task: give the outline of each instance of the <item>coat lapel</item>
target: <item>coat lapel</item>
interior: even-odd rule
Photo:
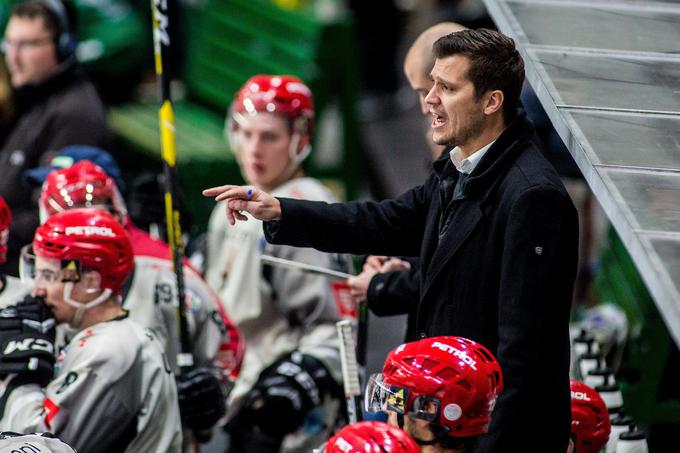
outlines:
[[[438,275],[459,249],[463,243],[467,241],[470,235],[482,217],[482,211],[477,200],[470,200],[469,202],[463,201],[459,206],[452,219],[447,231],[441,239],[433,254],[425,276],[421,300],[423,300],[429,288]]]

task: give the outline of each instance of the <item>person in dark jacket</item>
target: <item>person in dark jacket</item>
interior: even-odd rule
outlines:
[[[408,315],[405,342],[416,340],[415,324],[417,306],[419,298],[419,269],[418,258],[414,257],[405,258],[370,256],[366,261],[360,274],[348,280],[352,295],[358,303],[365,302],[370,310],[377,316]],[[434,84],[429,75],[434,63],[434,56],[432,52],[432,46],[437,39],[450,33],[466,29],[462,25],[451,22],[442,22],[428,28],[419,35],[409,49],[404,60],[403,70],[411,88],[418,95],[420,108],[425,120],[429,114],[429,106],[424,100]],[[447,149],[433,142],[429,133],[429,121],[423,121],[428,130],[427,141],[434,161]]]
[[[2,47],[14,93],[15,116],[6,136],[0,138],[0,194],[11,207],[14,217],[10,238],[8,261],[3,270],[17,276],[20,247],[31,242],[33,233],[38,224],[37,207],[30,190],[21,187],[21,176],[26,169],[47,165],[57,151],[69,145],[90,145],[106,148],[109,138],[104,107],[94,87],[80,71],[75,58],[75,42],[66,8],[59,0],[32,0],[14,5],[6,30]]]
[[[242,210],[263,221],[267,241],[336,252],[384,255],[420,255],[421,282],[416,324],[418,336],[456,335],[470,338],[486,346],[499,359],[505,380],[505,389],[498,399],[489,430],[475,452],[504,452],[519,451],[566,452],[570,428],[569,355],[568,322],[577,263],[578,228],[576,211],[555,170],[532,142],[533,126],[517,108],[525,68],[513,41],[500,33],[483,29],[459,31],[438,39],[433,48],[437,60],[431,74],[435,84],[425,99],[431,111],[434,143],[456,147],[434,163],[433,172],[427,182],[390,201],[331,204],[278,199],[250,187],[223,186],[205,190],[204,195],[226,201],[227,214],[233,222],[246,219]]]

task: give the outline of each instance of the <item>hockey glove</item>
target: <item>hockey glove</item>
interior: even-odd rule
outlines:
[[[295,352],[283,357],[261,372],[257,382],[249,393],[242,412],[244,419],[246,423],[258,426],[261,431],[274,438],[282,437],[295,431],[301,426],[310,410],[321,405],[325,396],[334,392],[339,388],[320,361],[310,356]]]
[[[51,311],[42,298],[27,296],[24,300],[16,305],[8,307],[0,311],[0,377],[5,377],[10,374],[17,374],[16,379],[23,384],[33,383],[45,387],[53,377],[53,368],[55,360],[54,342],[55,336],[55,323]]]
[[[199,367],[181,373],[176,379],[181,418],[184,426],[194,430],[203,430],[211,428],[226,412],[226,396],[221,383],[214,373],[209,368]]]

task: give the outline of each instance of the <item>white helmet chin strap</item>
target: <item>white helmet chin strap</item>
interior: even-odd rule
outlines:
[[[298,148],[300,142],[301,136],[300,132],[294,132],[289,146],[289,150],[290,162],[284,173],[283,182],[288,181],[298,169],[302,163],[309,155],[311,151],[311,144],[307,143],[299,153]]]
[[[63,296],[64,302],[76,309],[73,319],[68,324],[73,328],[79,328],[83,317],[86,311],[102,303],[110,298],[112,294],[112,290],[106,287],[103,292],[99,296],[87,303],[81,303],[76,301],[71,298],[71,294],[73,289],[74,283],[72,282],[67,282],[64,287]]]

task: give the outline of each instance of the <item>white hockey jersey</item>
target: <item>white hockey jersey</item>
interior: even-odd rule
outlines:
[[[129,310],[131,319],[142,326],[152,329],[163,342],[165,351],[173,370],[176,370],[176,358],[179,351],[179,325],[177,309],[176,281],[171,261],[149,256],[135,256],[135,267],[130,286],[123,300],[123,308]],[[219,300],[214,292],[196,272],[186,267],[184,271],[187,318],[195,363],[198,366],[207,366],[212,364],[220,345],[225,339],[226,329],[219,311]]]
[[[0,290],[0,309],[5,308],[11,305],[15,305],[19,302],[23,300],[25,296],[31,292],[31,287],[25,284],[19,279],[15,277],[7,275],[1,275],[0,278],[3,284]]]
[[[223,204],[219,203],[212,212],[208,231],[206,280],[218,293],[226,311],[245,339],[245,353],[242,368],[230,397],[229,414],[234,414],[245,395],[255,383],[261,371],[280,357],[295,350],[308,354],[322,361],[337,381],[341,382],[339,347],[335,324],[340,318],[333,291],[333,282],[328,278],[296,270],[263,266],[259,257],[262,253],[348,272],[349,257],[323,253],[312,249],[268,244],[265,240],[261,222],[251,217],[247,222],[238,222],[233,226],[229,225]],[[293,179],[273,191],[271,195],[315,200],[334,201],[332,193],[313,178]]]
[[[182,443],[181,425],[174,376],[157,338],[149,329],[143,329],[125,316],[80,330],[59,356],[55,368],[55,377],[44,390],[35,385],[24,385],[13,389],[7,398],[0,426],[2,431],[29,432],[50,431],[81,453],[96,452],[180,452]]]

